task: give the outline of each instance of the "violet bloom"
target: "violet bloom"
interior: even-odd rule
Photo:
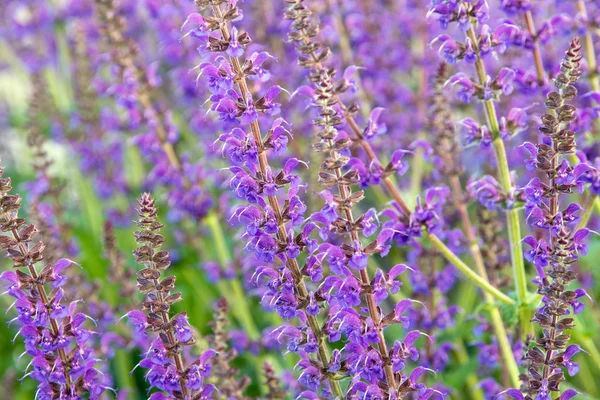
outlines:
[[[361,235],[363,216],[355,214],[364,195],[361,190],[354,191],[354,187],[362,182],[355,166],[365,168],[364,164],[350,161],[348,154],[351,141],[339,132],[344,124],[355,125],[353,114],[339,98],[352,88],[345,73],[341,81],[335,81],[335,69],[329,67],[328,61],[331,56],[331,50],[315,39],[320,27],[310,19],[311,11],[302,0],[291,1],[284,18],[291,21],[289,38],[299,52],[299,64],[309,70],[310,88],[297,89],[309,96],[316,116],[312,123],[316,128],[317,143],[313,146],[323,157],[318,180],[326,188],[318,194],[325,200],[325,206],[311,217],[312,222],[322,226],[323,236],[341,242],[339,246],[328,243],[319,247],[334,274],[325,278],[318,293],[333,306],[330,312],[331,318],[327,325],[330,340],[338,340],[344,336],[349,339],[342,352],[348,366],[348,374],[353,378],[347,393],[352,397],[377,398],[403,398],[412,391],[422,396],[428,390],[425,385],[416,382],[425,370],[419,366],[407,377],[400,370],[396,371],[386,360],[389,356],[388,345],[384,333],[387,324],[408,322],[402,314],[413,303],[409,300],[401,301],[393,311],[384,316],[376,304],[387,296],[386,291],[397,291],[398,286],[393,283],[394,277],[407,268],[398,267],[385,276],[380,270],[373,282],[366,268],[370,258],[377,253],[385,254],[387,247],[378,239],[367,244],[363,238],[374,233],[369,230],[368,235]],[[442,188],[428,193],[425,204],[413,215],[415,224],[435,230],[437,223],[438,201],[444,197]],[[385,132],[378,124],[382,109],[375,109],[363,131],[353,126],[354,140],[361,141]],[[379,182],[382,176],[388,176],[399,167],[400,158],[395,155],[391,164],[384,169],[374,161],[368,169],[375,182]]]
[[[207,214],[212,202],[209,194],[204,188],[206,176],[200,163],[191,161],[187,154],[179,154],[176,146],[179,141],[179,134],[170,110],[163,110],[164,106],[154,101],[152,88],[161,82],[156,76],[154,63],[147,67],[141,58],[135,41],[127,37],[127,23],[134,23],[119,13],[119,8],[113,0],[96,0],[95,5],[103,36],[109,50],[110,60],[115,68],[115,81],[107,90],[118,104],[130,114],[130,120],[136,120],[136,126],[143,125],[146,129],[133,138],[133,143],[137,145],[148,164],[152,166],[146,180],[146,186],[151,189],[161,186],[167,187],[171,220],[179,220],[185,217],[190,217],[194,220],[200,220]],[[233,109],[231,105],[223,103],[223,118],[228,118]],[[232,51],[238,51],[238,46],[232,46]],[[208,75],[215,71],[208,70]]]
[[[274,158],[284,154],[291,137],[288,124],[281,118],[273,119],[281,110],[276,98],[282,90],[279,86],[264,87],[270,74],[266,65],[269,55],[263,52],[248,54],[247,48],[251,42],[250,35],[233,25],[243,17],[235,2],[220,0],[204,0],[195,2],[201,12],[188,19],[183,29],[193,32],[204,31],[206,36],[199,37],[199,52],[203,57],[201,68],[208,71],[218,70],[219,74],[206,75],[212,92],[210,111],[216,114],[223,123],[224,132],[217,140],[223,144],[223,154],[228,160],[232,177],[228,183],[232,191],[244,203],[233,212],[232,220],[245,226],[243,237],[246,250],[253,253],[261,263],[255,270],[251,281],[262,286],[262,302],[267,308],[274,309],[282,318],[297,321],[297,326],[286,325],[275,331],[280,342],[287,343],[288,350],[298,352],[308,363],[315,362],[328,369],[328,350],[316,317],[323,306],[324,298],[311,293],[303,279],[298,258],[302,253],[308,255],[307,265],[316,284],[322,277],[319,268],[320,260],[311,256],[318,246],[310,236],[317,226],[312,223],[304,223],[307,208],[303,201],[303,188],[298,172],[306,164],[294,158],[283,159],[281,168],[275,167]],[[316,391],[326,379],[319,368],[308,368],[300,363],[301,383]],[[329,389],[341,396],[339,384],[331,376]],[[257,84],[258,95],[249,89],[250,78]],[[314,339],[302,343],[298,339],[299,335]],[[230,85],[230,71],[235,77],[235,85]],[[266,125],[269,132],[263,135],[260,130]]]
[[[547,182],[542,184],[539,180],[531,180],[526,189],[531,210],[529,224],[547,231],[547,237],[537,240],[532,237],[524,239],[531,249],[526,255],[534,264],[538,273],[534,281],[538,286],[538,293],[542,295],[541,305],[537,310],[532,321],[543,327],[543,334],[527,352],[526,358],[530,363],[527,395],[516,389],[510,389],[502,393],[517,400],[532,399],[551,399],[560,393],[559,399],[570,399],[577,394],[572,390],[562,391],[560,385],[564,380],[564,368],[572,375],[577,373],[579,367],[570,359],[581,349],[576,345],[568,345],[569,335],[563,333],[575,327],[572,315],[583,311],[583,305],[578,299],[586,295],[584,289],[570,290],[566,287],[577,277],[570,267],[581,255],[585,255],[585,240],[590,232],[585,228],[577,230],[574,225],[578,218],[572,214],[581,208],[574,203],[562,209],[559,199],[579,185],[578,178],[584,175],[577,172],[579,166],[572,167],[565,156],[575,151],[575,133],[569,129],[569,123],[574,120],[575,108],[566,102],[578,94],[574,85],[580,77],[581,47],[577,37],[572,42],[561,65],[561,71],[554,79],[556,90],[548,93],[545,103],[549,110],[541,119],[540,133],[546,137],[539,145],[528,145],[528,149],[534,158],[528,163],[547,176]],[[542,196],[532,195],[541,190]],[[554,340],[564,335],[565,340]],[[585,166],[586,170],[592,167]]]
[[[140,246],[133,252],[136,261],[144,267],[137,275],[137,285],[140,292],[146,295],[144,306],[146,313],[136,310],[128,312],[127,316],[134,327],[137,335],[146,335],[146,331],[159,333],[153,340],[139,365],[147,369],[146,378],[151,386],[172,396],[179,396],[183,399],[204,398],[205,393],[211,393],[214,387],[204,381],[210,374],[211,366],[209,361],[216,353],[213,349],[206,350],[193,362],[186,366],[183,357],[183,348],[195,343],[185,312],[171,316],[170,309],[171,305],[181,300],[181,293],[174,292],[176,278],[172,276],[161,278],[161,273],[167,269],[171,263],[168,251],[160,250],[165,238],[158,232],[163,225],[157,219],[158,210],[150,194],[144,193],[138,201],[139,207],[136,211],[140,218],[136,223],[140,230],[134,233],[137,242]],[[167,398],[164,394],[154,393],[151,398]]]
[[[17,272],[10,270],[1,274],[0,278],[5,284],[5,293],[16,299],[14,304],[17,315],[15,319],[21,325],[18,335],[22,337],[25,343],[25,353],[32,357],[26,374],[39,382],[36,397],[41,399],[64,398],[77,398],[88,395],[90,399],[99,399],[106,388],[102,374],[96,368],[97,361],[92,351],[86,349],[86,345],[93,333],[82,325],[89,317],[76,311],[76,301],[64,306],[61,301],[65,295],[62,287],[68,282],[64,272],[74,261],[60,258],[54,265],[49,264],[38,272],[35,265],[44,259],[44,244],[40,241],[35,243],[35,236],[39,233],[34,225],[27,225],[26,220],[18,217],[21,199],[18,195],[8,194],[12,190],[11,179],[2,177],[3,168],[0,168],[0,224],[4,233],[9,232],[9,235],[0,235],[0,249],[5,249]],[[47,287],[52,287],[52,291],[47,293]]]

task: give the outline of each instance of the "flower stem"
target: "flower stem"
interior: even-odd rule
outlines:
[[[470,237],[471,247],[478,265],[479,274],[475,273],[438,238],[432,234],[427,234],[434,245],[443,256],[454,265],[470,279],[483,289],[487,300],[491,302],[495,298],[506,304],[514,304],[514,301],[489,283],[479,248],[476,240],[473,236],[471,224],[466,214],[468,229],[471,233]],[[498,309],[494,307],[491,312],[493,325],[497,336],[503,337],[499,341],[502,355],[505,361],[505,367],[513,385],[518,386],[520,382],[518,367],[515,359]],[[356,122],[341,100],[337,97],[333,100],[340,105],[351,131],[354,135],[353,140],[362,147],[371,162],[379,162],[378,158],[370,145],[365,139]],[[393,198],[401,208],[405,219],[409,218],[411,211],[402,197],[397,186],[387,175],[383,180],[384,185]],[[324,70],[317,58],[313,55],[315,66],[319,71]],[[345,192],[346,187],[340,187],[340,193]],[[347,219],[352,220],[351,214]],[[458,187],[460,191],[460,181]]]
[[[442,255],[469,279],[482,289],[504,304],[509,305],[514,305],[515,301],[490,284],[487,280],[484,279],[469,267],[454,253],[434,234],[427,234],[427,236],[431,242]]]
[[[467,210],[458,175],[454,175],[450,177],[450,184],[455,206],[459,211],[464,233],[469,243],[469,247],[477,272],[484,281],[490,283],[477,238],[475,235],[470,217]],[[496,335],[504,362],[502,367],[510,378],[513,385],[517,386],[520,384],[518,367],[508,339],[507,333],[505,329],[499,309],[494,307],[490,310],[491,322]],[[493,296],[488,292],[484,292],[484,297],[490,304],[493,300]]]
[[[532,327],[529,323],[530,317],[529,312],[525,306],[527,299],[527,281],[523,257],[521,230],[518,210],[509,208],[506,212],[510,251],[515,287],[517,295],[517,301],[520,307],[520,326],[523,339],[531,332]],[[498,173],[501,185],[508,195],[512,190],[512,186],[507,156],[503,140],[499,135],[499,124],[494,101],[490,99],[484,101],[484,106],[488,125],[492,134],[494,151],[497,162]],[[467,32],[467,36],[472,42],[477,54],[477,58],[475,65],[480,84],[484,85],[487,78],[487,73],[483,61],[480,56],[477,38],[473,27],[471,26]]]
[[[373,293],[366,291],[365,298],[370,315],[378,334],[378,349],[382,360],[388,360],[389,353],[381,323],[382,317]],[[343,204],[350,203],[349,200],[352,195],[352,189],[349,184],[343,183],[343,173],[341,167],[332,168],[337,178],[337,188]],[[397,387],[395,376],[391,363],[386,362],[384,366],[384,370],[388,387],[395,390]],[[330,148],[329,157],[336,162],[340,157],[340,153],[335,148],[333,138],[327,139]],[[314,68],[321,73],[326,73],[315,51],[311,51],[307,54],[310,55],[314,61]],[[352,226],[356,222],[351,206],[348,207],[342,207],[346,219]],[[366,269],[360,270],[360,277],[362,284],[366,286],[370,285],[371,280]],[[358,233],[355,229],[349,232],[349,238],[352,243],[358,243],[363,247]],[[325,126],[333,126],[330,115],[324,113]],[[309,44],[309,35],[305,28],[298,30],[305,36],[305,41]]]
[[[324,370],[328,368],[330,362],[328,349],[324,339],[324,334],[316,317],[307,314],[307,322],[318,344],[318,355],[323,365]],[[260,171],[262,172],[263,176],[267,176],[270,169],[266,151],[264,151],[264,144],[258,121],[253,121],[250,126],[253,137],[259,150],[258,154]],[[286,264],[290,271],[293,277],[298,296],[304,299],[308,298],[309,294],[297,261],[291,258],[286,258]],[[277,238],[282,242],[288,242],[288,234],[284,225],[284,221],[278,199],[274,196],[268,196],[268,201],[272,209],[278,224]],[[230,57],[232,66],[237,77],[237,81],[242,97],[245,102],[250,94],[245,75],[242,70],[242,65],[237,57]],[[338,381],[332,376],[328,376],[330,387],[335,398],[343,398],[342,390]],[[224,40],[229,41],[231,36],[227,23],[220,23],[220,30]],[[223,21],[223,13],[218,5],[213,5],[212,8],[214,14],[219,20]]]
[[[543,65],[543,62],[539,45],[538,37],[536,32],[535,25],[531,11],[527,11],[525,14],[525,19],[528,30],[532,38],[533,42],[533,47],[532,49],[538,82],[540,85],[544,85],[546,81],[546,76]]]
[[[511,383],[514,387],[518,387],[521,383],[519,376],[520,374],[518,366],[516,362],[515,357],[504,326],[499,309],[497,308],[493,308],[490,310],[491,322],[496,333],[496,337],[503,360],[508,363],[504,366],[508,372],[509,378]]]
[[[504,303],[509,305],[514,304],[513,300],[497,289],[475,272],[468,266],[434,234],[428,232],[427,235],[443,256],[473,282],[499,300]],[[345,118],[353,135],[353,140],[357,142],[362,147],[370,161],[379,163],[379,159],[369,143],[365,140],[360,128],[351,114],[347,112],[347,109],[341,99],[336,98],[337,103],[341,106]],[[411,210],[403,198],[396,184],[392,181],[391,176],[383,176],[383,183],[393,199],[400,207],[406,219],[410,218]]]
[[[164,119],[161,117],[151,99],[151,88],[148,82],[147,77],[143,70],[139,68],[133,49],[129,48],[131,46],[124,35],[124,31],[126,27],[122,20],[117,19],[118,14],[115,10],[115,3],[111,0],[96,0],[96,7],[99,18],[104,30],[104,36],[108,44],[114,49],[121,49],[126,51],[113,52],[113,62],[120,67],[122,74],[125,70],[129,70],[138,84],[138,100],[144,112],[142,113],[146,123],[153,117],[157,122],[155,128],[157,137],[161,147],[171,164],[180,172],[182,167],[180,159],[172,143],[169,142],[167,136],[167,130]],[[187,178],[183,180],[187,183]]]

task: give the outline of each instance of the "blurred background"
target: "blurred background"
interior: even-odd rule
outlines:
[[[194,41],[179,29],[194,7],[191,2],[175,0],[142,0],[116,4],[117,14],[126,21],[125,36],[134,43],[129,53],[151,82],[149,91],[157,113],[167,121],[169,139],[182,155],[185,173],[193,183],[192,191],[181,191],[182,182],[162,161],[150,137],[156,129],[129,105],[133,82],[119,79],[119,67],[113,63],[98,18],[97,4],[90,0],[54,1],[41,4],[28,1],[0,0],[0,153],[6,176],[12,177],[14,192],[22,195],[26,217],[45,229],[48,252],[76,260],[82,267],[70,269],[76,288],[71,299],[81,299],[100,327],[109,327],[116,335],[96,343],[106,358],[108,370],[123,399],[147,399],[142,368],[134,369],[141,356],[126,321],[118,321],[127,311],[139,307],[141,296],[134,291],[136,265],[130,252],[136,248],[133,225],[135,200],[144,191],[152,191],[158,201],[164,234],[183,301],[174,305],[174,311],[184,311],[202,338],[192,352],[214,346],[216,300],[225,297],[229,304],[225,341],[232,354],[231,386],[248,376],[252,382],[244,394],[249,398],[265,398],[264,361],[272,364],[289,398],[299,390],[293,369],[298,359],[269,333],[282,320],[259,303],[261,294],[251,280],[256,261],[244,251],[235,221],[230,219],[237,205],[228,188],[229,174],[217,140],[222,131],[207,111],[208,88],[196,81],[198,58]],[[387,107],[382,119],[389,131],[374,143],[389,161],[392,147],[412,150],[409,172],[398,180],[412,208],[425,188],[435,183],[431,162],[418,142],[427,138],[427,110],[433,69],[424,66],[439,64],[439,55],[428,45],[440,31],[427,22],[425,1],[310,1],[322,26],[321,36],[337,55],[333,61],[340,71],[353,65],[366,67],[351,78],[359,90],[354,96],[363,104],[357,118],[363,123],[370,118],[370,107]],[[412,277],[404,276],[399,298],[433,299],[433,312],[413,316],[421,328],[436,336],[433,345],[422,342],[423,358],[439,372],[435,378],[441,391],[452,391],[448,399],[489,399],[484,389],[489,377],[503,385],[497,346],[481,314],[494,305],[480,305],[479,293],[442,259],[429,256],[426,241],[416,256],[412,249],[394,248],[386,259],[374,258],[384,270],[403,262],[418,269]],[[284,1],[264,0],[239,3],[244,11],[243,27],[254,38],[253,51],[268,51],[275,58],[268,63],[274,82],[293,92],[304,83],[305,73],[297,66],[295,51],[286,43],[287,23],[282,20]],[[15,324],[10,324],[15,310],[0,315],[0,378],[4,399],[35,399],[35,381],[23,378],[29,357],[20,358],[24,348]],[[577,316],[576,340],[590,355],[580,356],[581,370],[568,384],[596,399],[600,399],[600,313],[596,305],[589,305],[588,311]],[[304,98],[284,96],[282,114],[292,125],[291,153],[317,167],[321,156],[311,151],[312,129]],[[600,239],[592,235],[589,253],[578,266],[582,282],[594,299],[598,294]],[[576,25],[555,34],[544,47],[547,64],[556,66]],[[485,172],[486,151],[470,145],[462,155],[471,176]],[[540,25],[552,14],[578,15],[571,2],[548,2],[548,8],[535,14]],[[544,102],[539,88],[504,106],[502,110]],[[381,186],[368,191],[363,211],[388,202]],[[531,62],[516,51],[502,56],[503,62],[527,71]],[[475,112],[449,95],[457,121]],[[308,212],[319,210],[321,201],[312,188],[307,191]],[[431,279],[441,282],[432,295],[421,288]],[[305,182],[316,182],[317,168],[310,168],[302,177]],[[405,330],[401,326],[390,328],[390,337],[404,337]],[[502,309],[505,320],[516,322],[515,310]],[[521,168],[522,157],[511,151],[511,163]],[[494,16],[502,13],[498,1],[489,1]],[[114,240],[107,240],[107,221],[114,227]],[[499,271],[499,282],[511,276],[510,268]],[[452,245],[468,259],[464,242]],[[7,309],[12,300],[2,295],[0,302]],[[1,260],[1,271],[11,268],[9,260]],[[598,4],[591,3],[590,13],[597,14]],[[585,142],[594,156],[596,144]],[[478,222],[487,218],[473,210]]]

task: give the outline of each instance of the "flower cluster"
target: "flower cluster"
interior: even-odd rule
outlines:
[[[542,304],[532,320],[543,328],[543,334],[528,351],[526,357],[531,363],[525,394],[515,388],[505,392],[515,399],[549,398],[554,393],[560,394],[559,399],[564,400],[576,396],[577,392],[571,389],[562,391],[560,384],[565,380],[563,367],[572,375],[578,372],[577,364],[571,358],[582,349],[576,344],[569,345],[570,336],[566,331],[575,328],[573,315],[583,311],[584,305],[580,300],[587,293],[582,289],[571,290],[566,287],[577,278],[570,266],[587,252],[586,239],[589,234],[589,229],[573,229],[578,220],[576,213],[581,209],[573,203],[561,209],[561,196],[572,192],[582,171],[591,168],[583,163],[572,168],[565,156],[574,153],[575,139],[573,131],[569,129],[569,123],[574,120],[575,107],[566,102],[577,97],[577,90],[574,84],[580,79],[581,47],[577,37],[571,43],[561,67],[561,72],[553,79],[557,91],[548,92],[545,103],[549,113],[542,115],[539,131],[546,139],[536,145],[529,143],[524,144],[532,154],[528,163],[547,176],[549,182],[543,183],[537,178],[532,179],[526,187],[528,218],[530,224],[547,232],[548,237],[537,240],[530,236],[523,240],[533,248],[526,254],[536,267],[538,274],[534,281],[538,284],[538,292],[542,297]]]
[[[158,337],[153,338],[143,360],[139,364],[148,370],[146,377],[151,386],[168,393],[172,398],[185,400],[192,399],[209,399],[215,389],[213,385],[204,383],[204,379],[210,375],[211,367],[210,360],[215,354],[215,350],[205,350],[192,364],[186,365],[183,358],[184,347],[195,344],[192,331],[185,312],[171,316],[170,309],[173,304],[181,300],[181,293],[175,291],[175,276],[160,277],[162,273],[170,266],[169,253],[160,249],[165,238],[158,232],[163,225],[157,219],[158,210],[150,194],[144,193],[138,201],[139,207],[137,211],[140,218],[135,224],[141,229],[135,232],[136,241],[140,246],[133,252],[137,262],[144,267],[137,274],[138,290],[146,296],[143,304],[145,312],[135,310],[129,312],[127,316],[136,329],[136,334],[145,335],[146,331],[158,333]],[[154,392],[150,398],[154,400],[169,399],[164,393]]]
[[[422,399],[432,395],[434,391],[416,380],[427,370],[423,367],[418,367],[409,374],[405,374],[405,359],[414,357],[415,353],[411,351],[414,341],[422,334],[417,331],[410,332],[404,342],[396,341],[390,350],[383,331],[391,322],[402,322],[408,326],[408,321],[402,314],[412,303],[407,299],[398,302],[393,311],[387,315],[382,314],[379,303],[398,291],[399,283],[395,281],[398,275],[408,268],[404,265],[397,265],[387,273],[378,270],[374,278],[370,278],[367,269],[370,256],[379,253],[387,254],[388,247],[379,239],[364,245],[361,236],[368,237],[377,232],[377,223],[373,210],[355,218],[355,207],[364,197],[363,191],[353,192],[353,186],[360,184],[359,171],[349,164],[348,150],[352,144],[352,139],[341,135],[339,130],[344,123],[354,124],[352,117],[355,111],[346,108],[338,98],[352,86],[345,75],[340,81],[335,81],[335,70],[324,65],[332,55],[330,49],[315,40],[320,28],[310,20],[310,10],[302,0],[290,0],[286,18],[292,21],[289,37],[300,53],[299,64],[310,70],[309,79],[313,86],[302,90],[310,96],[311,104],[319,115],[313,119],[319,141],[313,147],[325,155],[319,174],[319,180],[326,188],[319,194],[325,202],[325,206],[310,218],[321,227],[321,235],[325,237],[338,237],[341,245],[326,244],[320,247],[321,258],[328,261],[332,275],[323,282],[338,316],[331,321],[341,326],[348,325],[344,330],[339,330],[336,335],[346,334],[349,341],[340,355],[351,358],[353,366],[347,371],[356,377],[348,392],[355,396],[385,396],[391,398],[404,398],[408,393],[417,392]],[[367,136],[373,131],[380,111],[375,109],[365,131]],[[383,177],[387,177],[399,168],[392,162],[382,171]],[[344,321],[351,318],[356,321],[353,327]],[[360,140],[364,137],[359,133],[356,138]]]
[[[84,326],[89,317],[76,311],[77,300],[65,305],[65,293],[62,287],[66,284],[68,278],[63,272],[75,262],[68,259],[60,259],[54,264],[48,264],[39,272],[35,266],[44,260],[45,245],[40,241],[36,242],[35,237],[39,233],[35,226],[27,223],[25,219],[18,215],[21,205],[20,195],[11,195],[11,178],[2,178],[3,168],[0,168],[0,229],[3,233],[0,237],[0,249],[5,250],[12,261],[14,270],[4,271],[0,277],[5,283],[6,294],[15,299],[14,306],[18,316],[14,319],[21,325],[19,332],[25,343],[25,353],[32,357],[27,374],[39,382],[36,398],[43,399],[65,398],[78,399],[88,395],[90,399],[99,399],[106,388],[103,382],[103,377],[95,367],[97,363],[94,354],[86,345],[93,333]],[[49,294],[47,287],[52,287]]]
[[[210,108],[230,131],[217,138],[223,145],[222,150],[232,164],[230,186],[236,196],[247,203],[234,211],[232,218],[245,227],[243,237],[246,241],[246,251],[252,251],[261,265],[256,269],[253,279],[257,283],[267,281],[262,301],[265,306],[275,309],[280,316],[287,319],[298,318],[301,324],[301,330],[286,324],[281,330],[297,347],[293,349],[307,356],[318,353],[318,369],[307,359],[307,364],[299,363],[304,371],[300,382],[312,389],[318,388],[322,379],[329,377],[331,389],[337,397],[341,397],[341,390],[333,375],[337,372],[329,367],[329,352],[324,341],[325,336],[316,317],[320,307],[315,301],[324,301],[324,297],[309,293],[303,274],[309,276],[314,283],[322,282],[321,259],[311,255],[302,268],[297,257],[303,252],[313,253],[318,243],[308,236],[317,228],[313,222],[303,225],[307,208],[300,197],[302,186],[300,178],[293,172],[304,163],[295,158],[286,158],[280,171],[276,172],[270,163],[273,156],[284,154],[291,136],[286,122],[280,117],[270,122],[270,128],[266,135],[262,136],[259,116],[271,117],[279,114],[279,105],[274,98],[282,89],[273,85],[257,99],[249,89],[249,81],[268,82],[269,74],[263,64],[270,56],[266,53],[252,53],[245,60],[241,58],[251,42],[250,36],[230,24],[242,17],[236,3],[220,0],[196,2],[204,14],[196,13],[189,15],[185,25],[189,31],[187,35],[200,40],[199,50],[206,60],[197,67],[208,81],[212,104]],[[280,197],[285,199],[282,206]]]
[[[53,399],[104,399],[113,390],[117,399],[393,399],[416,400],[470,399],[563,400],[600,394],[597,313],[583,304],[598,295],[593,262],[599,250],[595,234],[600,220],[600,83],[596,43],[600,33],[600,5],[590,1],[472,0],[391,1],[229,0],[70,0],[40,3],[23,0],[0,0],[0,83],[0,145],[14,180],[0,177],[0,250],[7,252],[2,289],[13,301],[0,328],[0,337],[15,337],[16,345],[0,343],[8,361],[0,363],[3,397]],[[15,385],[20,365],[28,381]],[[23,198],[10,194],[11,186],[22,188]],[[84,268],[74,269],[72,259],[80,260]]]
[[[97,26],[94,20],[92,26],[83,27],[84,23],[93,14],[90,3],[88,8],[76,21],[74,40],[74,95],[77,105],[68,123],[63,123],[61,135],[64,142],[79,155],[82,172],[93,177],[95,190],[98,196],[105,201],[120,195],[127,194],[131,188],[125,175],[118,172],[124,169],[125,153],[125,148],[117,131],[128,122],[122,122],[118,112],[104,102],[106,95],[103,91],[108,83],[95,77],[104,65],[104,61],[97,45],[94,41],[94,36]],[[123,215],[123,211],[112,205],[107,211],[108,215],[115,217]],[[115,222],[120,222],[117,218],[113,218]]]

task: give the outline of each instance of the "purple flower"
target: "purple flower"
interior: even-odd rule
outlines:
[[[11,228],[2,230],[9,235],[0,235],[0,250],[7,250],[7,255],[17,272],[9,271],[3,272],[0,278],[7,283],[6,290],[3,294],[7,294],[15,299],[14,308],[17,313],[15,320],[21,324],[18,335],[24,338],[25,346],[25,353],[33,357],[26,374],[39,382],[37,396],[48,398],[75,398],[84,395],[92,399],[98,399],[107,387],[101,375],[96,369],[97,360],[93,352],[84,347],[92,334],[82,324],[89,318],[84,314],[76,312],[77,301],[73,302],[67,306],[62,303],[65,293],[62,287],[67,283],[67,277],[61,274],[73,262],[67,259],[60,259],[54,264],[48,264],[38,272],[36,265],[44,259],[44,244],[34,237],[39,233],[34,225],[27,225],[25,219],[17,217],[21,200],[19,196],[8,194],[12,189],[10,178],[2,178],[3,169],[0,168],[0,217],[2,225]],[[47,292],[48,287],[53,291]]]
[[[243,55],[244,51],[243,47],[242,47],[238,41],[238,32],[236,27],[233,27],[230,34],[230,38],[229,45],[226,51],[229,56],[234,57],[239,57]]]
[[[449,84],[453,87],[458,87],[457,95],[460,100],[465,103],[470,103],[472,98],[476,94],[476,89],[474,84],[471,79],[464,74],[458,73],[451,77],[446,84]]]
[[[480,179],[472,182],[468,185],[468,190],[471,195],[478,198],[479,202],[481,203],[490,210],[495,210],[499,204],[506,202],[506,198],[500,185],[493,176],[486,175]]]
[[[368,120],[363,134],[368,140],[376,136],[385,134],[387,131],[387,126],[383,123],[377,123],[380,117],[384,110],[384,109],[379,107],[373,109],[370,116]]]

